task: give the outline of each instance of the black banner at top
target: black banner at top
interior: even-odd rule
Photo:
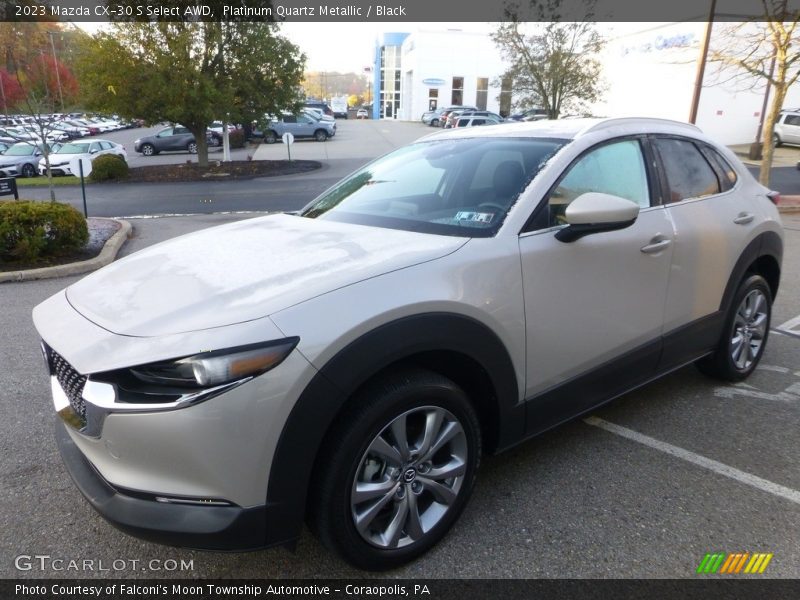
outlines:
[[[514,19],[521,21],[567,21],[586,20],[612,22],[708,21],[713,0],[421,0],[3,0],[0,10],[0,21],[56,20],[78,22],[141,21],[229,21],[342,22],[496,22]],[[715,0],[714,21],[780,20],[793,22],[800,12],[800,0],[767,0],[765,4],[761,0]],[[785,10],[785,14],[765,15],[765,5],[771,12]]]

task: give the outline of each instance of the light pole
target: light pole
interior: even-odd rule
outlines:
[[[689,122],[695,125],[699,106],[699,103],[704,77],[705,68],[706,64],[714,17],[716,0],[711,0],[709,15],[707,26],[697,70],[691,106],[690,111]]]

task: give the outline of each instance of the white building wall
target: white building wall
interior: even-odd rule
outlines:
[[[603,74],[608,87],[602,101],[592,107],[593,114],[604,116],[647,116],[687,121],[689,117],[699,54],[706,27],[706,23],[674,23],[658,24],[630,23],[610,26],[610,40],[603,54]],[[754,141],[761,115],[765,89],[763,85],[752,88],[753,80],[730,82],[730,72],[720,73],[716,64],[708,63],[698,109],[697,124],[708,135],[725,144],[750,143]],[[790,90],[785,103],[786,107],[800,106],[800,85]],[[716,23],[712,32],[711,47],[715,46],[713,33],[719,35],[726,24]]]
[[[464,77],[463,104],[476,105],[477,81],[479,77],[488,78],[487,110],[498,112],[500,88],[491,84],[505,70],[496,47],[487,34],[448,30],[441,31],[419,31],[411,34],[403,43],[402,50],[403,92],[399,117],[404,120],[419,120],[429,106],[429,88],[438,88],[438,107],[451,105],[453,77]],[[443,80],[441,84],[425,85],[424,80]]]

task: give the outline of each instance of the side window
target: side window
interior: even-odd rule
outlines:
[[[286,123],[297,123],[297,117],[293,115],[284,115],[283,118],[283,122]]]
[[[717,194],[721,191],[718,179],[712,168],[694,144],[686,140],[667,138],[658,138],[653,141],[660,156],[666,176],[669,189],[668,203]]]
[[[112,144],[111,143],[106,141],[101,141],[103,142],[99,142],[101,147],[103,150],[107,150],[112,148]]]
[[[168,128],[163,130],[157,134],[157,137],[161,138],[166,137],[173,135],[173,130],[172,128]]]
[[[705,156],[716,170],[721,184],[722,191],[727,191],[733,188],[737,180],[737,176],[736,172],[730,164],[718,151],[711,147],[706,145],[702,145],[701,150]]]
[[[315,122],[313,119],[305,115],[300,115],[298,116],[297,117],[297,122],[300,123],[304,123],[306,124]]]
[[[785,124],[787,125],[796,126],[800,125],[800,115],[787,115],[785,120]]]
[[[565,223],[564,214],[568,205],[579,196],[588,192],[597,192],[615,195],[633,201],[641,207],[650,207],[650,197],[645,164],[642,154],[640,143],[636,140],[627,140],[604,145],[590,151],[574,163],[548,198],[549,216],[549,227]]]
[[[185,127],[177,127],[173,130],[175,135],[182,134],[187,134],[191,132]]]
[[[101,148],[99,143],[97,142],[93,142],[90,146],[89,151],[92,152],[98,152]]]

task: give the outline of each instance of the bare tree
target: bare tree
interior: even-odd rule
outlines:
[[[710,53],[710,61],[717,63],[723,73],[728,73],[731,79],[748,79],[752,87],[765,84],[772,87],[772,100],[764,116],[762,134],[763,156],[758,180],[764,185],[769,185],[775,139],[774,127],[779,117],[788,90],[797,80],[800,75],[800,42],[797,27],[800,16],[800,10],[789,8],[789,0],[761,0],[763,14],[758,21],[750,21],[728,26],[716,38]]]
[[[513,90],[516,106],[534,105],[545,109],[550,118],[556,119],[565,111],[582,112],[588,104],[598,100],[604,89],[601,77],[601,64],[597,57],[605,42],[592,19],[594,2],[586,2],[585,20],[569,22],[555,20],[546,22],[524,23],[519,20],[519,13],[510,8],[506,9],[507,22],[500,24],[491,36],[509,66],[499,80],[510,78],[513,82]],[[546,15],[557,15],[560,1],[552,0],[542,3],[532,2],[530,9]]]

